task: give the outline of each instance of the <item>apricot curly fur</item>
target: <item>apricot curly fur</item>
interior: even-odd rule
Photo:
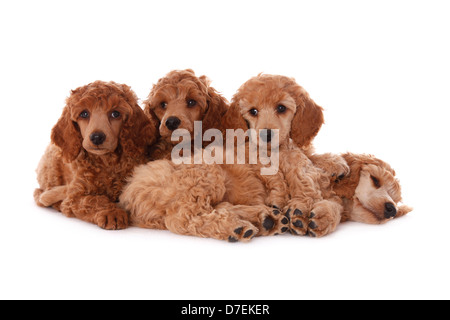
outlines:
[[[66,102],[62,115],[52,131],[51,137],[52,141],[40,162],[37,171],[40,188],[35,191],[35,200],[38,205],[48,207],[52,206],[67,216],[74,217],[94,223],[105,229],[122,229],[128,225],[128,214],[116,205],[127,177],[130,176],[134,167],[147,162],[149,147],[156,141],[158,134],[155,120],[147,117],[137,103],[137,97],[130,87],[112,82],[97,81],[72,91]],[[101,128],[106,132],[104,145],[96,146],[89,140],[93,130],[99,132]],[[120,110],[120,118],[108,120],[108,117],[113,110]],[[85,111],[92,116],[88,120],[80,118],[80,113]],[[86,151],[85,145],[92,149]]]
[[[328,176],[323,177],[322,170],[315,166],[315,162],[322,162],[325,169],[342,171],[347,172],[346,163],[342,167],[329,165],[329,161],[321,161],[323,157],[341,160],[337,157],[328,155],[323,156],[314,154],[313,141],[324,122],[323,109],[314,102],[304,88],[297,84],[296,79],[278,75],[259,74],[242,85],[232,99],[229,111],[223,119],[223,127],[242,128],[248,128],[258,130],[272,130],[279,140],[279,149],[280,169],[287,185],[289,200],[284,204],[283,209],[288,215],[294,213],[301,213],[303,217],[301,235],[308,233],[315,236],[323,236],[333,231],[338,225],[343,208],[340,199],[336,197],[325,197],[322,193],[322,185],[330,182]],[[315,215],[316,219],[323,218],[318,226],[309,228],[310,222],[309,215]],[[345,163],[342,159],[339,163]],[[330,171],[330,175],[335,173]]]
[[[171,140],[172,130],[166,126],[166,121],[171,117],[175,117],[181,121],[177,129],[187,129],[193,138],[194,136],[194,121],[202,121],[202,134],[212,128],[221,130],[221,119],[229,107],[228,102],[218,91],[211,86],[211,81],[205,76],[196,77],[194,70],[189,69],[184,70],[175,70],[170,72],[164,77],[160,79],[153,87],[148,97],[144,102],[144,112],[149,116],[156,116],[159,121],[159,128],[161,136],[157,144],[153,146],[151,156],[153,160],[164,159],[170,159],[171,152],[174,144]],[[191,107],[187,106],[190,100],[195,101],[195,105]],[[204,142],[203,148],[207,146],[209,142]],[[160,107],[164,102],[165,108]]]

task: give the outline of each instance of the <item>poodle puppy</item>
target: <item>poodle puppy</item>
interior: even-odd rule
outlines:
[[[307,222],[304,229],[299,229],[298,234],[305,234],[313,228],[316,236],[323,236],[333,231],[339,222],[343,211],[342,202],[339,197],[328,195],[324,199],[321,186],[323,178],[322,170],[315,166],[312,160],[319,163],[330,175],[336,175],[342,177],[349,171],[348,166],[340,157],[327,154],[323,162],[323,156],[314,154],[312,143],[324,122],[323,109],[314,102],[306,91],[292,79],[284,76],[260,74],[243,84],[236,93],[232,100],[229,112],[224,116],[222,125],[226,128],[254,129],[258,131],[258,144],[268,144],[279,148],[280,169],[285,178],[290,199],[283,206],[284,211],[288,217],[295,215],[315,216],[315,223]],[[276,191],[269,196],[280,199],[280,195]]]
[[[327,194],[334,196],[335,194],[340,197],[343,203],[344,209],[341,215],[341,222],[350,221],[355,221],[370,224],[382,224],[399,217],[403,216],[412,211],[411,207],[399,204],[402,200],[401,189],[399,181],[395,176],[395,172],[390,165],[385,162],[370,155],[347,153],[341,155],[350,167],[350,171],[348,175],[332,179],[331,184],[326,181],[329,175],[323,170],[323,178],[322,191],[325,198]],[[318,224],[314,215],[307,216],[299,214],[291,216],[290,226],[292,234],[303,234],[307,232],[305,228],[308,222],[311,226],[308,232],[312,237],[316,236],[314,228]],[[335,228],[334,221],[330,221],[330,230]]]
[[[178,143],[171,140],[172,133],[177,129],[186,129],[194,140],[194,121],[202,121],[202,134],[209,129],[214,128],[220,129],[220,120],[228,108],[228,101],[218,93],[214,88],[210,86],[210,80],[205,76],[197,77],[192,69],[172,71],[158,81],[153,87],[147,99],[144,103],[145,107],[144,112],[148,115],[153,112],[156,116],[160,123],[159,129],[161,137],[160,141],[153,146],[151,154],[152,159],[170,159],[172,149],[174,145]]]
[[[395,218],[403,216],[412,211],[411,207],[404,205],[398,205],[402,201],[401,188],[399,181],[396,177],[396,172],[385,162],[370,155],[347,153],[342,155],[347,162],[350,168],[350,174],[340,179],[336,179],[332,186],[334,192],[343,199],[345,210],[341,221],[354,221],[371,224],[382,224]]]
[[[157,121],[146,116],[138,104],[136,94],[126,85],[109,82],[97,81],[72,91],[67,100],[61,117],[53,129],[51,135],[51,143],[40,162],[37,172],[40,188],[35,190],[34,196],[37,204],[44,207],[53,207],[69,217],[76,217],[82,220],[96,224],[105,229],[122,229],[128,226],[128,214],[117,206],[118,199],[126,180],[136,165],[147,163],[149,146],[157,140]]]
[[[264,202],[267,195],[267,191],[259,178],[257,171],[246,165],[234,165],[200,164],[196,165],[182,164],[176,164],[168,160],[156,160],[142,166],[138,166],[120,196],[120,205],[130,213],[130,220],[133,225],[145,228],[168,230],[177,234],[213,238],[232,242],[241,241],[246,242],[257,236],[284,233],[289,230],[289,220],[276,208],[266,206]]]

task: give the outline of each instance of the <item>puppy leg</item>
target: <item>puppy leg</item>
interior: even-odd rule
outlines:
[[[306,235],[308,223],[308,217],[316,202],[323,200],[320,187],[321,175],[319,171],[305,155],[299,149],[291,149],[289,150],[284,150],[280,159],[280,166],[287,183],[290,199],[287,204],[283,209],[287,217],[291,219],[291,223],[292,233],[300,235]]]
[[[321,237],[326,235],[334,231],[337,227],[341,220],[344,209],[338,198],[335,200],[325,200],[315,203],[314,207],[309,216],[308,230],[308,234],[313,237]]]
[[[210,207],[210,211],[206,208],[197,205],[187,206],[185,203],[184,207],[179,207],[178,210],[168,210],[165,221],[167,229],[178,234],[196,236],[221,240],[227,240],[231,242],[241,241],[245,242],[249,241],[258,234],[259,230],[250,222],[242,219],[236,215],[223,208],[214,209]]]
[[[241,205],[234,205],[224,202],[215,207],[217,209],[224,208],[231,214],[239,216],[242,219],[250,222],[260,230],[257,236],[268,236],[286,233],[289,229],[289,219],[284,215],[283,215],[279,209],[262,205],[249,206]]]
[[[114,230],[125,229],[128,225],[128,213],[122,209],[118,208],[116,204],[112,202],[108,197],[104,196],[79,194],[75,195],[71,194],[61,203],[61,212],[67,216],[72,217],[74,216],[82,220],[96,224],[103,229]]]
[[[35,192],[35,198],[38,197],[37,203],[38,201],[40,206],[49,207],[55,204],[64,200],[66,196],[67,186],[58,186],[53,188],[52,188],[44,192],[41,190],[43,192],[36,191],[41,189],[37,189]]]
[[[317,167],[325,171],[328,177],[331,177],[332,181],[338,180],[338,181],[342,179],[350,173],[350,168],[345,160],[342,156],[329,153],[324,154],[318,154],[310,155],[309,158],[313,163]]]
[[[279,171],[277,174],[268,176],[263,175],[259,175],[260,180],[264,183],[265,187],[268,192],[268,194],[265,200],[265,203],[267,206],[275,208],[281,211],[281,209],[285,207],[289,199],[288,187],[285,179],[283,174]]]
[[[35,189],[34,194],[33,194],[35,202],[38,206],[42,207],[46,207],[45,205],[40,202],[40,197],[43,192],[44,194],[44,190],[40,189]]]

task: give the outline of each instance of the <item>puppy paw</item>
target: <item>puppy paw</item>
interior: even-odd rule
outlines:
[[[328,164],[326,170],[331,176],[331,182],[333,182],[338,183],[350,173],[350,168],[344,158],[340,156],[335,156],[335,158],[333,162]]]
[[[243,242],[247,242],[254,238],[258,233],[259,232],[258,228],[257,228],[252,224],[250,222],[242,221],[242,225],[236,227],[231,233],[232,234],[228,236],[228,242],[233,243],[240,241]]]
[[[118,208],[112,211],[102,211],[96,214],[96,219],[97,225],[101,228],[108,230],[117,230],[126,229],[128,226],[128,214],[123,210]]]
[[[307,235],[314,237],[322,237],[328,234],[333,232],[337,227],[340,222],[341,217],[338,211],[334,209],[335,204],[327,205],[327,203],[323,203],[314,207],[313,211],[310,212],[309,217],[309,221],[307,225]]]
[[[307,234],[308,219],[307,215],[302,212],[302,211],[298,209],[294,209],[293,211],[289,210],[288,211],[285,215],[290,215],[290,230],[291,234],[295,235],[299,235],[302,236]]]
[[[290,230],[291,234],[303,236],[307,233],[307,227],[309,222],[308,215],[309,210],[304,204],[298,201],[292,200],[288,202],[288,206],[285,209],[285,214],[287,218],[288,216],[289,222]]]
[[[260,220],[261,222],[261,226],[259,235],[266,236],[277,235],[286,233],[289,229],[289,218],[282,213],[281,209],[275,206],[269,207],[262,213]]]

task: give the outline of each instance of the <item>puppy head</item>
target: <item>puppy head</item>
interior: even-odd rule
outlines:
[[[294,79],[282,76],[260,74],[243,84],[233,98],[229,112],[224,116],[224,126],[227,128],[244,128],[254,129],[261,135],[258,137],[266,142],[271,142],[272,138],[278,134],[278,140],[281,145],[287,144],[290,137],[300,147],[308,147],[320,129],[323,123],[323,117],[322,108],[316,105],[305,90],[296,83]]]
[[[119,149],[125,153],[141,152],[156,140],[156,123],[147,118],[137,103],[137,97],[128,86],[110,82],[98,81],[72,91],[67,101],[61,117],[52,131],[52,142],[59,146],[63,152],[63,157],[69,162],[74,160],[83,149],[92,154],[99,156],[115,152]]]
[[[339,183],[345,188],[345,184],[352,184],[353,192],[353,209],[351,215],[353,221],[374,224],[381,224],[393,219],[405,215],[413,209],[407,206],[398,204],[402,201],[401,188],[399,181],[395,176],[395,171],[386,163],[372,156],[347,154],[343,156],[347,161],[351,169],[350,176]],[[339,186],[334,189],[339,193]]]
[[[160,123],[159,130],[162,138],[171,143],[171,137],[174,130],[179,129],[188,129],[193,139],[194,127],[194,121],[202,121],[203,134],[207,130],[213,128],[220,129],[220,119],[227,109],[227,101],[215,89],[210,86],[210,82],[206,76],[197,77],[191,69],[179,71],[172,71],[163,78],[159,80],[150,93],[148,99],[144,102],[145,108],[145,112],[148,116],[153,111]]]

